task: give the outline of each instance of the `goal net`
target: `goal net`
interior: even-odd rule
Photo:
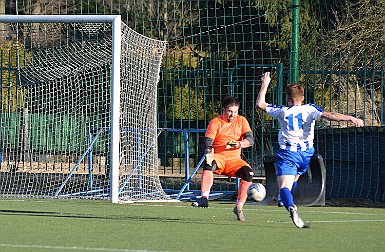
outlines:
[[[114,48],[115,30],[113,22],[46,22],[32,21],[5,23],[3,19],[0,34],[2,71],[1,94],[2,100],[0,118],[1,125],[0,138],[1,147],[0,197],[39,197],[116,199],[113,203],[128,201],[169,200],[169,196],[162,189],[158,174],[157,127],[157,87],[162,56],[166,42],[148,38],[137,33],[119,20],[119,31],[121,42],[119,48]],[[114,50],[121,50],[118,60],[114,60]],[[114,68],[121,70],[114,76]],[[4,67],[4,62],[8,62],[8,67]]]

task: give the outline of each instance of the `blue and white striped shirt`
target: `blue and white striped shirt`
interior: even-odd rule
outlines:
[[[307,104],[299,106],[293,106],[289,107],[283,106],[277,106],[270,104],[267,105],[266,111],[268,114],[277,119],[280,124],[281,128],[279,132],[278,140],[281,149],[293,151],[304,151],[310,148],[313,148],[314,130],[315,120],[320,118],[324,111],[320,108],[313,104]]]

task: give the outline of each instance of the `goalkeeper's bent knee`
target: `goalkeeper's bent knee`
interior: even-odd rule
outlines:
[[[213,171],[217,169],[217,166],[215,161],[213,161],[213,164],[211,166],[208,164],[206,162],[203,168],[203,170],[206,170]]]
[[[253,171],[250,167],[246,166],[243,166],[235,172],[235,175],[243,180],[247,181],[248,182],[252,182],[253,176],[254,175]]]

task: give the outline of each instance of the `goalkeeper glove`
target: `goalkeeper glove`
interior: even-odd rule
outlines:
[[[226,145],[225,149],[234,149],[232,148],[240,149],[241,147],[241,145],[239,141],[237,141],[231,140],[233,141],[229,141]]]

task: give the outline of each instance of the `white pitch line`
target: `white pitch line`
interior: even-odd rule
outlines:
[[[333,214],[350,215],[358,215],[373,216],[377,216],[382,214],[363,213],[346,212],[341,212],[331,211],[333,212],[328,211],[324,212],[320,211],[302,211],[305,212],[315,213],[324,214]]]
[[[346,223],[363,222],[385,222],[385,220],[383,219],[381,220],[334,220],[316,221],[309,221],[309,223]],[[292,222],[275,221],[268,220],[267,223],[290,223]]]
[[[335,221],[329,220],[331,221],[310,221],[313,223],[346,223],[363,222],[385,222],[385,220],[341,220]]]
[[[100,248],[82,247],[78,247],[72,246],[74,247],[60,246],[39,245],[17,244],[0,244],[0,247],[9,248],[28,248],[50,250],[65,250],[86,251],[95,251],[116,252],[159,252],[161,251],[140,250],[124,249],[104,248]]]

